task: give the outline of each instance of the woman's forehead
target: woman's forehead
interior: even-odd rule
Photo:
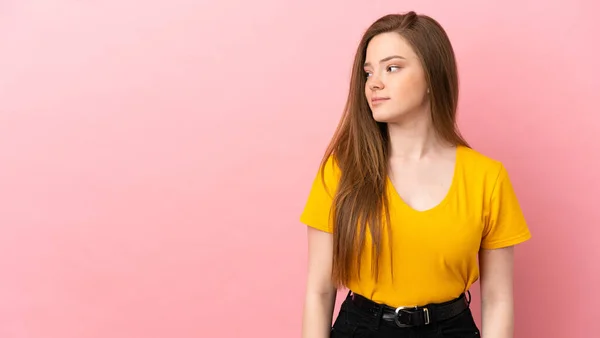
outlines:
[[[401,35],[397,33],[383,33],[372,38],[367,47],[366,54],[366,62],[371,64],[378,63],[383,59],[392,56],[399,56],[406,59],[412,58],[416,56],[411,47]]]

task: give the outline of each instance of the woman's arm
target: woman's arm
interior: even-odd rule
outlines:
[[[480,274],[482,321],[482,338],[513,338],[514,319],[513,298],[513,260],[514,246],[504,248],[491,250],[482,250],[479,257],[480,263]]]
[[[308,227],[308,269],[306,291],[303,314],[302,333],[302,338],[329,338],[330,334],[333,312],[337,291],[331,280],[333,247],[333,241],[332,234]]]

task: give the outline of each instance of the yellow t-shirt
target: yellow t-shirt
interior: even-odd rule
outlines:
[[[392,250],[390,250],[387,231],[382,232],[382,249],[380,265],[380,277],[377,283],[371,273],[371,250],[362,250],[360,280],[351,280],[347,287],[354,292],[380,303],[384,303],[394,307],[423,305],[451,300],[467,290],[479,277],[478,255],[479,249],[496,249],[521,243],[532,238],[506,171],[500,162],[487,157],[468,147],[458,147],[454,176],[450,189],[442,202],[433,208],[425,211],[418,211],[405,204],[390,183],[387,189],[391,222]],[[306,204],[300,218],[302,223],[326,232],[333,232],[329,213],[340,172],[331,157],[325,164],[325,179],[327,190],[322,184],[320,170],[314,181]],[[390,269],[390,255],[393,255],[393,281]],[[371,240],[367,231],[366,244],[371,245]]]

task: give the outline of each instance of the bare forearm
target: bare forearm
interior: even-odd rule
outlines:
[[[492,301],[488,302],[482,301],[482,338],[513,338],[514,326],[514,317],[513,302],[509,300],[504,300],[500,301]]]
[[[302,338],[329,338],[330,334],[333,312],[336,296],[336,292],[326,293],[307,292],[305,300],[303,315],[302,332]]]

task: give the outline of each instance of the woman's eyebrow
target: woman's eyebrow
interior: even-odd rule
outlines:
[[[382,63],[396,58],[405,60],[405,58],[401,56],[397,55],[393,55],[385,58],[381,59],[379,63]],[[365,62],[364,67],[367,67],[372,65],[368,62]]]

